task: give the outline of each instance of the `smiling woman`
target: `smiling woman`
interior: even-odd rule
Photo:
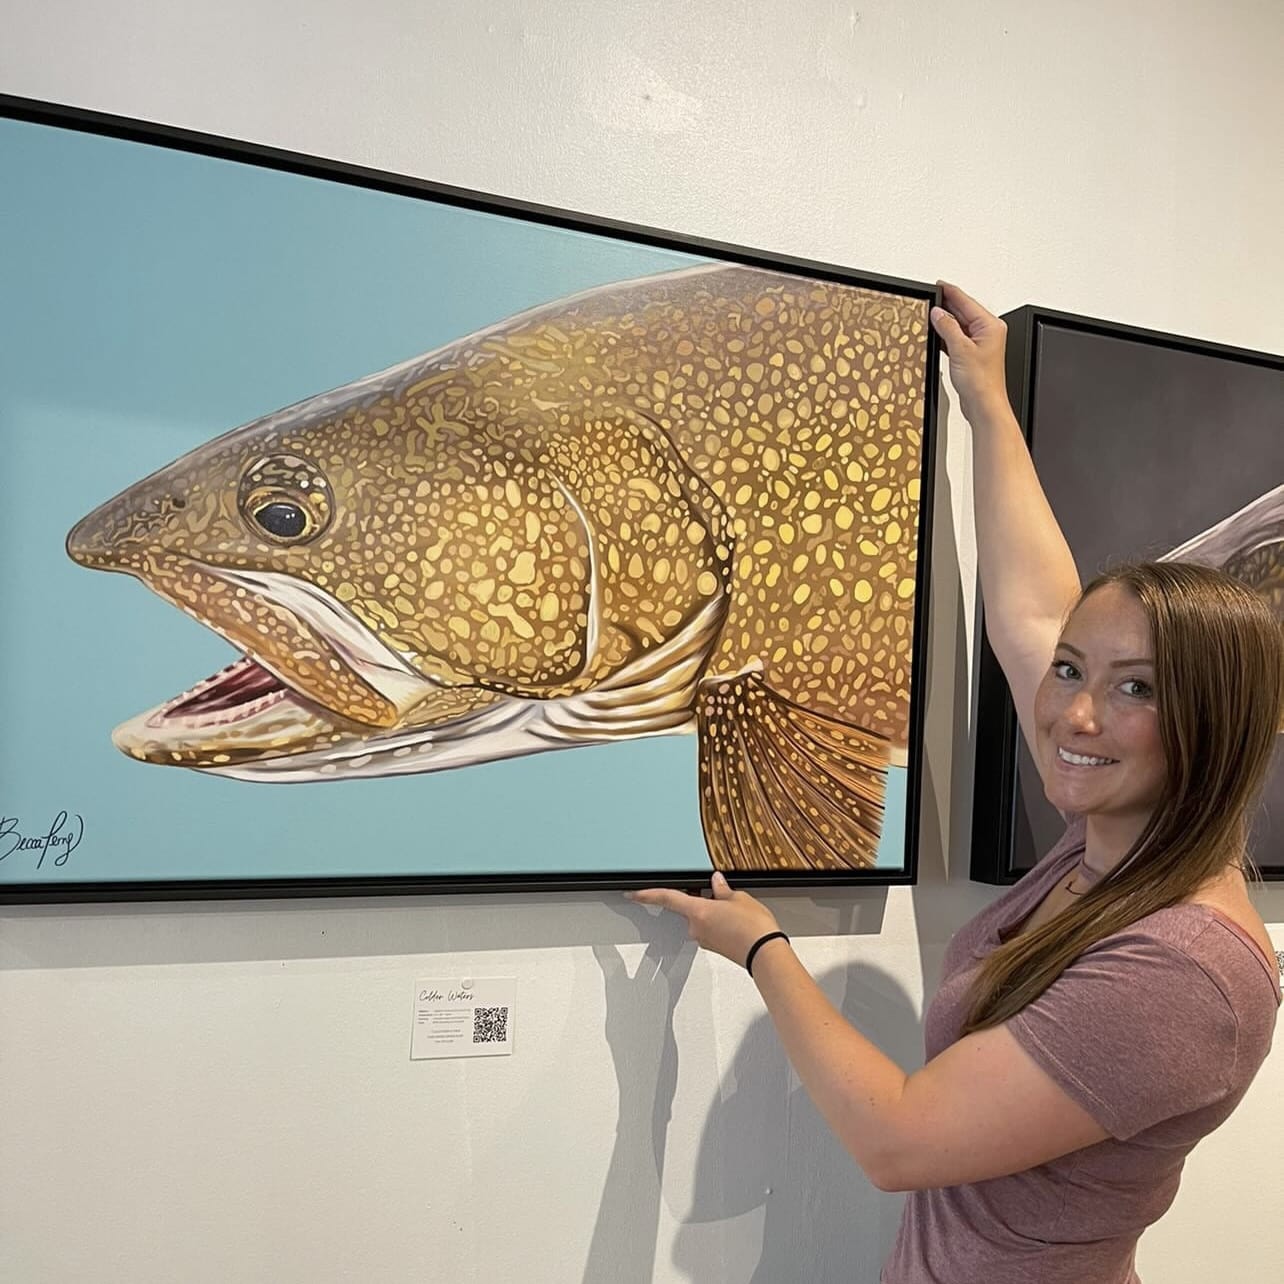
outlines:
[[[1059,640],[1053,664],[1037,689],[1034,706],[1035,740],[1050,802],[1064,813],[1092,811],[1102,825],[1109,816],[1115,830],[1112,843],[1122,855],[1140,833],[1162,794],[1167,771],[1154,690],[1154,668],[1149,623],[1137,598],[1116,581],[1088,592],[1071,616]]]

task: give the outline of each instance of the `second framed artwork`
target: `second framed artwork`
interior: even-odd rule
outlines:
[[[928,318],[935,287],[681,238],[199,135],[9,98],[0,102],[5,299],[0,410],[6,496],[1,531],[0,898],[11,900],[234,896],[691,884],[718,867],[748,886],[914,879],[937,354]]]
[[[1110,565],[1133,559],[1180,559],[1222,567],[1264,593],[1284,619],[1284,358],[1032,307],[1008,313],[1008,387],[1045,492],[1075,556],[1083,583]],[[1044,797],[1037,769],[1021,737],[1003,674],[982,635],[977,719],[972,876],[986,882],[1010,883],[1029,870],[1060,836],[1064,823]],[[1254,858],[1264,878],[1284,879],[1284,753],[1278,749],[1252,835]]]

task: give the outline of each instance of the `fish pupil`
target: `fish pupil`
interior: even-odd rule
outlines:
[[[304,532],[306,525],[306,514],[299,506],[285,502],[272,502],[258,509],[254,515],[257,522],[269,533],[282,538],[296,537]]]

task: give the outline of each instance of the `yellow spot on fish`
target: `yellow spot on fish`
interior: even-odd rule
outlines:
[[[527,550],[518,554],[510,571],[508,577],[514,584],[528,584],[533,582],[535,578],[535,563],[533,554]]]
[[[719,580],[711,571],[703,571],[697,579],[696,584],[697,591],[706,596],[712,595],[719,587]]]
[[[862,579],[857,581],[853,588],[853,594],[858,602],[865,603],[869,602],[873,596],[873,588],[867,580]]]

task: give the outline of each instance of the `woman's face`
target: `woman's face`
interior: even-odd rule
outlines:
[[[1147,618],[1132,592],[1119,584],[1108,584],[1088,595],[1075,610],[1063,631],[1050,668],[1036,692],[1034,720],[1047,797],[1057,808],[1119,822],[1139,835],[1162,795],[1167,771],[1157,712],[1152,642]]]

